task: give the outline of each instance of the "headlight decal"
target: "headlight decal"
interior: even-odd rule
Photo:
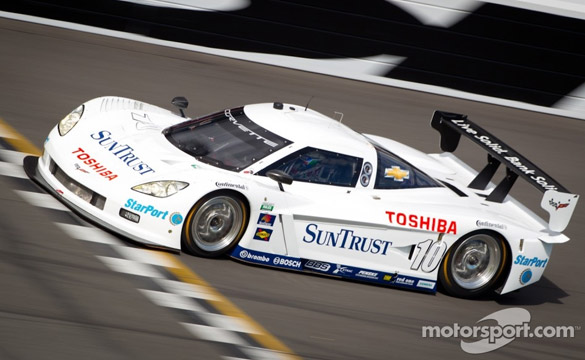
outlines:
[[[142,184],[132,187],[132,190],[145,194],[161,198],[172,196],[188,186],[189,184],[185,182],[172,180],[164,180],[160,181],[155,181]]]
[[[80,105],[61,120],[58,125],[58,131],[61,136],[65,136],[78,122],[81,118],[83,114],[84,110],[84,105]]]

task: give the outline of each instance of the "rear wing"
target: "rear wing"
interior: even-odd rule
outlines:
[[[580,195],[572,194],[564,187],[541,169],[500,140],[476,124],[472,122],[464,115],[439,111],[435,111],[431,121],[431,126],[441,133],[441,150],[448,152],[455,152],[462,134],[488,152],[487,164],[467,187],[474,189],[485,190],[495,174],[499,166],[503,163],[506,167],[506,176],[500,181],[492,192],[487,196],[486,200],[500,203],[504,201],[518,177],[522,178],[544,193],[540,206],[550,214],[549,225],[550,230],[560,232],[564,230],[569,222]]]

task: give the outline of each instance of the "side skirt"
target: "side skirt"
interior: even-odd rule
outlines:
[[[364,282],[373,283],[386,286],[413,290],[436,294],[437,287],[436,281],[403,275],[396,273],[392,274],[369,269],[365,269],[351,266],[307,259],[298,258],[272,254],[244,248],[238,245],[234,249],[230,255],[231,258],[249,263],[295,271],[324,275]]]

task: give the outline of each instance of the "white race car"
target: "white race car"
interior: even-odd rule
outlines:
[[[26,174],[75,211],[107,229],[144,244],[207,257],[226,255],[246,262],[435,293],[439,281],[447,293],[462,297],[474,297],[493,291],[503,294],[538,281],[548,264],[553,244],[569,241],[563,232],[579,199],[514,150],[472,122],[466,116],[436,111],[430,124],[441,133],[442,154],[426,154],[384,137],[356,133],[341,123],[305,107],[275,102],[228,109],[196,119],[185,118],[186,98],[173,99],[182,116],[152,105],[119,97],[101,97],[84,103],[59,122],[46,139],[43,156],[24,158]],[[548,223],[507,194],[519,175],[545,193],[541,205],[551,215]],[[462,134],[488,151],[488,164],[478,173],[452,154]],[[501,162],[506,166],[506,177],[495,185],[491,180]]]

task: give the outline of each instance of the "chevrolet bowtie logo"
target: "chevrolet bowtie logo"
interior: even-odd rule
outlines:
[[[385,177],[388,178],[392,178],[396,181],[400,181],[401,182],[405,179],[409,179],[409,171],[405,170],[403,170],[398,166],[392,166],[390,169],[386,168],[385,171]]]

